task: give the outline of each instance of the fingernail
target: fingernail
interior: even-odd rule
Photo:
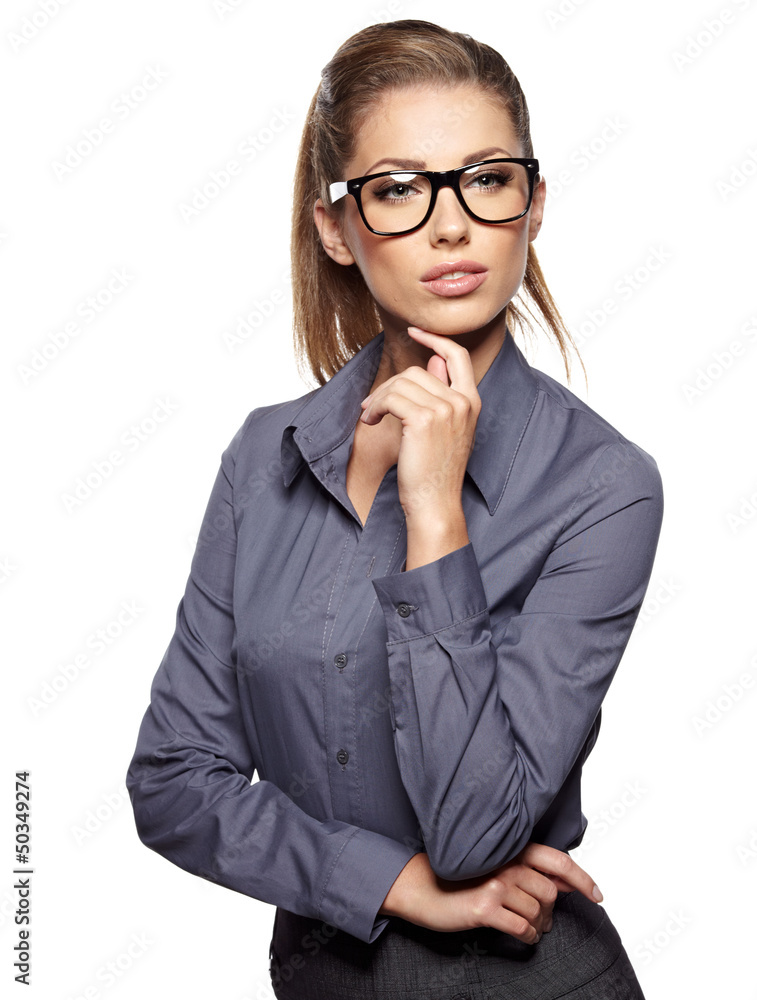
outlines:
[[[598,886],[595,884],[593,887],[592,894],[594,898],[597,902],[603,902],[603,896]]]
[[[551,919],[548,924],[543,928],[545,932],[550,932],[553,926],[553,922]]]

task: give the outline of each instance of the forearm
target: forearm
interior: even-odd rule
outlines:
[[[493,927],[529,943],[534,943],[552,926],[552,909],[559,890],[580,890],[589,900],[601,901],[602,896],[590,875],[577,865],[566,853],[541,844],[529,843],[513,860],[486,876],[455,883],[445,881],[435,874],[425,853],[416,854],[407,862],[390,889],[379,911],[379,916],[398,917],[433,930],[451,932],[483,926]]]
[[[180,750],[162,750],[142,727],[142,748],[136,752],[127,777],[138,833],[144,844],[185,870],[233,890],[302,915],[327,921],[366,941],[373,940],[383,929],[375,914],[387,886],[411,855],[411,849],[385,836],[335,820],[320,821],[304,812],[286,793],[266,779],[250,784],[248,777],[217,756],[195,746]]]

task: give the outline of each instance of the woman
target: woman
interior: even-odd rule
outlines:
[[[661,522],[662,491],[655,461],[560,384],[527,364],[511,335],[523,318],[511,301],[523,283],[567,359],[566,334],[530,245],[541,227],[546,190],[532,148],[526,99],[501,55],[469,38],[420,20],[369,26],[345,42],[324,71],[302,139],[296,182],[292,256],[296,331],[319,387],[298,399],[253,410],[223,455],[171,643],[156,676],[128,778],[140,839],[184,869],[277,906],[270,967],[277,998],[643,997],[634,972],[592,880],[567,854],[583,837],[580,771],[598,735],[601,704],[629,637],[649,580]]]

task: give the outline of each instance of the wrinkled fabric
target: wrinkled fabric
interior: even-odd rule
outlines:
[[[581,842],[587,821],[581,810],[581,769],[600,732],[601,706],[634,626],[650,577],[663,515],[662,483],[655,460],[554,379],[530,366],[510,334],[477,387],[483,403],[461,494],[470,542],[434,562],[405,571],[406,527],[398,497],[396,464],[386,473],[363,526],[346,492],[346,471],[361,401],[368,394],[382,354],[381,332],[324,385],[290,401],[253,409],[222,455],[172,636],[156,675],[127,778],[139,836],[146,845],[189,872],[307,918],[324,921],[369,944],[388,926],[379,909],[394,880],[413,854],[425,850],[435,871],[447,880],[474,877],[502,866],[532,840],[567,851]]]

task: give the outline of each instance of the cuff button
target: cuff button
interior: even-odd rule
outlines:
[[[404,602],[397,605],[397,612],[401,618],[406,618],[411,614],[412,609],[410,605]]]

